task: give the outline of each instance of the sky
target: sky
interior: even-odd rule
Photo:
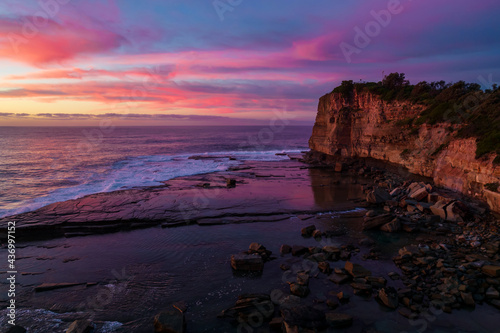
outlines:
[[[277,0],[271,1],[249,0],[1,0],[0,10],[0,126],[35,126],[94,125],[104,121],[120,125],[252,125],[268,123],[277,117],[285,117],[293,124],[313,124],[319,98],[344,80],[379,81],[390,72],[403,72],[412,83],[437,80],[478,82],[485,88],[500,80],[500,2],[496,0],[367,0],[333,1]]]

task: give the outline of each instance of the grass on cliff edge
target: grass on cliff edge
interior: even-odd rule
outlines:
[[[341,94],[344,98],[349,99],[353,97],[354,93],[369,92],[379,96],[383,100],[388,102],[399,101],[405,101],[426,106],[418,117],[401,120],[396,123],[401,126],[408,126],[414,133],[416,128],[423,124],[428,124],[432,125],[440,123],[459,124],[459,130],[456,135],[464,138],[477,137],[476,159],[495,151],[497,155],[493,163],[500,164],[500,89],[494,84],[491,89],[481,90],[480,84],[461,81],[454,83],[447,83],[443,81],[429,82],[423,81],[411,86],[404,73],[391,73],[379,82],[364,82],[342,81],[341,85],[335,88],[332,92]]]

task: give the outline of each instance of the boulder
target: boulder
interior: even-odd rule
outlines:
[[[380,204],[392,199],[391,195],[385,190],[379,187],[375,187],[373,190],[368,193],[366,197],[366,201],[370,203]]]
[[[348,275],[344,274],[333,273],[327,278],[331,281],[337,284],[341,284],[347,282],[350,278]]]
[[[288,245],[285,244],[280,247],[280,254],[284,255],[290,253],[291,253],[292,249],[289,245]]]
[[[380,230],[391,233],[393,232],[397,232],[401,230],[401,224],[398,218],[396,218],[391,221],[391,222],[385,224],[380,227]]]
[[[361,277],[371,276],[371,274],[372,274],[370,270],[366,269],[360,265],[347,261],[345,264],[345,270],[352,276],[356,278]]]
[[[312,236],[313,232],[317,229],[316,228],[314,225],[310,225],[310,226],[302,228],[301,231],[302,236],[308,237]]]
[[[184,314],[176,308],[172,307],[156,315],[154,319],[154,328],[156,333],[183,333],[185,330],[185,323]]]
[[[481,268],[483,273],[489,276],[494,278],[496,277],[500,277],[500,266],[488,265],[486,265]]]
[[[247,254],[243,253],[241,254],[231,255],[231,266],[234,270],[239,271],[263,271],[264,261],[261,255],[257,254]]]
[[[309,293],[309,289],[307,286],[301,285],[297,283],[293,283],[291,284],[290,285],[290,291],[293,295],[301,297],[306,297]]]
[[[299,256],[304,254],[308,252],[308,248],[307,248],[303,246],[297,245],[293,245],[291,251],[293,256]]]
[[[378,295],[378,299],[386,306],[392,309],[396,309],[398,307],[399,303],[398,299],[398,295],[395,289],[391,287],[386,287],[381,289],[380,288]]]
[[[492,286],[490,286],[487,290],[485,295],[487,299],[499,299],[500,297],[500,293]]]
[[[419,201],[421,201],[428,198],[428,193],[426,188],[424,187],[422,187],[409,194],[409,197],[414,200]]]
[[[385,214],[373,217],[365,217],[364,219],[363,226],[363,230],[368,230],[373,229],[390,222],[392,221],[394,217],[393,215],[388,213],[389,214]]]

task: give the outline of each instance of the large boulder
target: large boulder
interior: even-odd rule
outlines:
[[[390,222],[385,224],[380,227],[380,230],[391,233],[394,232],[400,231],[401,229],[401,224],[399,219],[397,217]]]
[[[371,276],[371,271],[358,264],[357,264],[347,261],[345,264],[345,269],[351,276],[355,278],[362,277]]]
[[[388,214],[379,215],[379,216],[370,217],[366,217],[364,218],[363,227],[364,230],[368,230],[376,228],[381,226],[392,221],[394,217],[393,215],[388,213]]]
[[[241,254],[231,255],[231,266],[234,270],[239,271],[250,271],[252,272],[263,271],[264,261],[261,255],[257,254],[258,253],[250,254],[243,253]]]
[[[156,315],[154,319],[154,328],[156,333],[183,333],[185,330],[185,322],[184,315],[178,308],[172,307]]]
[[[482,267],[482,272],[487,275],[494,278],[499,277],[500,277],[500,266],[488,265],[486,265]]]
[[[399,304],[397,291],[394,288],[390,287],[387,287],[380,289],[378,295],[379,300],[386,306],[392,309],[396,309],[397,308]]]
[[[455,222],[464,222],[463,218],[465,214],[465,209],[464,205],[457,201],[452,201],[450,202],[446,200],[440,200],[430,207],[430,209],[434,215],[438,215],[444,220]]]
[[[385,190],[379,187],[375,187],[372,191],[368,192],[367,196],[366,197],[366,201],[370,203],[380,204],[392,199],[392,196]]]

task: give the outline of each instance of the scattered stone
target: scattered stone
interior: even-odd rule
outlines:
[[[371,276],[371,272],[360,265],[347,261],[345,264],[345,270],[352,276],[356,278],[357,277],[362,277]]]
[[[398,311],[402,316],[406,318],[410,318],[412,315],[412,311],[409,309],[405,307],[402,307],[398,309]]]
[[[363,226],[363,230],[368,230],[373,229],[390,222],[395,218],[392,214],[388,213],[389,214],[385,214],[373,217],[365,217],[364,219]]]
[[[280,247],[280,254],[284,255],[287,254],[291,253],[292,249],[289,245],[288,245],[285,244]]]
[[[380,229],[380,230],[391,233],[394,232],[400,231],[401,227],[401,224],[398,218],[395,218],[390,222],[381,226]]]
[[[487,275],[494,278],[496,277],[500,277],[500,266],[488,265],[486,265],[482,267],[482,272]]]
[[[394,288],[390,287],[386,287],[381,289],[380,288],[378,295],[378,299],[386,306],[392,309],[396,309],[398,307],[399,303],[398,298],[398,294]]]
[[[321,272],[325,274],[329,274],[331,271],[330,264],[328,262],[324,261],[319,263],[318,264],[318,268]]]
[[[475,307],[475,302],[472,294],[471,293],[467,293],[461,292],[460,294],[462,299],[467,306]]]
[[[308,249],[306,247],[297,245],[293,245],[295,246],[292,246],[292,255],[295,256],[299,256],[304,254],[308,252]]]
[[[309,237],[311,237],[313,233],[316,229],[317,228],[313,225],[310,225],[310,226],[302,228],[301,231],[302,236]]]
[[[283,318],[281,317],[275,317],[270,321],[269,325],[272,331],[282,332],[283,322]]]
[[[370,203],[376,203],[374,204],[384,203],[388,200],[391,200],[391,195],[385,190],[379,187],[375,187],[374,189],[367,194],[366,201]]]
[[[309,288],[306,286],[301,285],[297,283],[293,283],[291,284],[290,285],[290,291],[293,295],[301,297],[306,297],[309,293]]]
[[[417,201],[422,201],[422,200],[427,198],[429,193],[428,193],[426,188],[425,187],[421,187],[423,188],[418,189],[412,193],[409,194],[409,197]]]
[[[256,253],[252,254],[241,254],[231,255],[231,266],[234,270],[239,271],[249,271],[254,272],[263,270],[264,262],[261,255]]]
[[[487,299],[498,299],[500,298],[500,294],[499,293],[494,287],[490,286],[487,290],[485,295]]]
[[[93,324],[88,320],[76,320],[70,325],[66,331],[66,333],[89,333],[93,332],[94,328]]]
[[[348,281],[350,278],[348,275],[344,274],[333,273],[327,278],[331,281],[337,284],[342,284]]]
[[[319,230],[317,229],[313,231],[312,236],[315,238],[321,238],[322,236],[322,232]]]
[[[347,294],[341,291],[342,292],[337,293],[337,297],[339,300],[341,304],[343,304],[348,303],[350,299],[350,295]]]

